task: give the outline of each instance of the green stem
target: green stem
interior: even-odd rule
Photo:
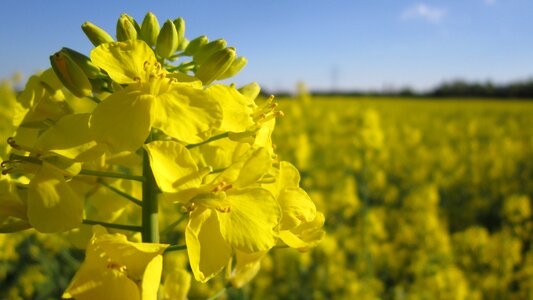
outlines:
[[[141,230],[141,226],[127,225],[111,223],[101,222],[99,221],[87,220],[86,219],[82,221],[83,224],[92,225],[100,225],[109,228],[117,229],[140,232]]]
[[[131,175],[120,173],[109,172],[99,171],[92,170],[82,169],[79,174],[80,175],[86,175],[102,177],[117,178],[132,180],[144,182],[145,180],[144,176],[139,176]]]
[[[220,290],[215,294],[207,299],[205,300],[214,300],[218,298],[223,295],[226,291],[226,288],[224,288]]]
[[[226,132],[221,134],[213,136],[210,138],[202,142],[195,144],[191,144],[186,146],[187,149],[189,149],[197,147],[219,139],[226,138],[229,136],[229,132]]]
[[[101,103],[101,100],[94,96],[87,96],[87,98],[98,104]]]
[[[134,197],[129,194],[122,191],[112,186],[103,180],[99,180],[99,183],[119,195],[129,200],[135,204],[139,206],[142,206],[142,201]]]
[[[169,252],[176,251],[186,250],[186,245],[172,245],[168,247],[167,247],[164,252],[165,253]]]
[[[188,215],[186,214],[185,214],[182,216],[177,220],[169,225],[159,234],[164,235],[165,235],[175,228],[178,224],[179,224],[184,220],[186,219]]]
[[[142,241],[148,243],[159,243],[158,207],[157,196],[157,187],[150,164],[149,157],[147,151],[143,149],[143,176],[145,179],[142,186],[143,191],[142,210]]]

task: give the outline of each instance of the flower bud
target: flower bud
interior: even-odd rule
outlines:
[[[189,55],[193,55],[203,46],[208,43],[208,39],[207,36],[203,35],[196,38],[189,42],[189,43],[185,49],[184,54]]]
[[[64,47],[61,51],[62,52],[67,55],[76,63],[78,67],[80,67],[85,74],[89,79],[93,79],[99,76],[100,74],[100,68],[93,64],[89,57],[88,57],[83,54],[69,48]]]
[[[190,42],[189,41],[187,38],[183,38],[183,40],[181,40],[178,47],[178,51],[184,51],[188,46]]]
[[[215,80],[225,72],[231,65],[235,58],[236,54],[234,49],[230,48],[226,48],[218,51],[209,57],[197,70],[195,75],[202,81],[204,85],[209,84]]]
[[[185,21],[183,20],[184,19],[180,17],[176,19],[173,22],[176,28],[178,34],[179,48],[185,49],[186,48],[182,46],[182,44],[185,40]]]
[[[116,36],[118,41],[136,40],[137,38],[138,33],[135,27],[133,18],[130,16],[126,14],[122,14],[119,18],[117,22],[116,31]]]
[[[54,71],[57,76],[66,88],[76,96],[79,97],[83,97],[88,96],[92,94],[92,87],[90,82],[87,76],[83,71],[68,55],[61,51],[59,51],[50,57],[51,64]]]
[[[114,39],[105,31],[99,27],[98,27],[90,22],[85,22],[81,27],[84,32],[91,42],[95,47],[101,45],[99,44],[105,43],[114,42]]]
[[[251,99],[256,99],[259,94],[261,89],[258,83],[256,82],[252,82],[252,83],[245,85],[238,89],[239,92],[246,97],[250,98]]]
[[[226,79],[234,76],[242,70],[247,63],[247,59],[246,58],[241,56],[242,57],[237,57],[232,63],[230,67],[219,77],[216,79],[221,80]]]
[[[164,24],[161,30],[157,39],[156,47],[156,51],[161,57],[166,58],[170,57],[177,49],[179,44],[178,33],[174,24],[171,20],[167,20]]]
[[[140,31],[140,39],[144,40],[150,47],[155,46],[160,30],[160,26],[156,16],[153,13],[149,12],[145,15],[145,17],[142,23]]]
[[[113,88],[112,86],[112,82],[110,78],[97,78],[93,79],[89,79],[90,82],[92,86],[92,90],[96,93],[108,92],[112,92]]]
[[[216,52],[225,48],[227,44],[225,40],[223,39],[218,39],[213,41],[212,41],[204,45],[196,51],[193,56],[193,59],[196,64],[200,65],[204,62],[212,55]]]

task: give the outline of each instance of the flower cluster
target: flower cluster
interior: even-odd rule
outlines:
[[[79,299],[156,299],[161,281],[163,254],[169,251],[186,249],[194,279],[205,282],[217,275],[223,268],[228,268],[228,283],[238,288],[253,278],[259,269],[261,259],[274,247],[292,247],[304,252],[322,240],[324,218],[306,192],[299,186],[300,176],[296,167],[276,156],[271,138],[276,119],[283,115],[272,98],[258,98],[260,88],[255,82],[240,88],[212,82],[234,76],[246,65],[246,58],[236,56],[236,50],[221,39],[210,41],[204,35],[190,41],[185,37],[184,19],[167,20],[161,28],[156,17],[148,12],[140,26],[131,16],[124,14],[118,19],[116,41],[104,30],[88,22],[81,27],[95,47],[88,56],[66,47],[49,57],[53,68],[31,77],[15,103],[14,134],[8,140],[11,149],[2,162],[3,176],[0,182],[0,232],[11,232],[31,228],[44,233],[65,232],[74,244],[86,248],[86,259],[63,296]],[[173,274],[165,277],[164,292],[184,290],[171,287]],[[184,229],[176,227],[183,219],[189,219]],[[171,245],[181,240],[185,240],[185,245]]]

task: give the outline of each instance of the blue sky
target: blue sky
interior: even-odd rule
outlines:
[[[3,1],[0,13],[0,78],[8,78],[17,70],[27,75],[49,66],[48,56],[64,46],[89,54],[91,46],[79,27],[85,21],[91,21],[114,35],[116,21],[121,12],[128,13],[141,22],[147,10],[155,13],[161,24],[168,18],[184,17],[187,25],[186,36],[191,39],[204,33],[211,39],[224,38],[249,60],[248,65],[233,81],[241,85],[255,80],[270,91],[283,90],[293,91],[297,81],[304,81],[313,89],[374,89],[409,86],[419,89],[427,89],[445,80],[460,78],[471,80],[490,80],[500,83],[533,78],[533,0],[461,0],[439,1],[383,0],[288,0],[180,1],[102,0],[80,1],[20,1]]]

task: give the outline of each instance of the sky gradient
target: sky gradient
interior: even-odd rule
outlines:
[[[135,0],[105,1],[101,0],[83,1],[5,1],[0,12],[0,78],[7,78],[19,70],[26,76],[49,67],[48,56],[64,46],[89,54],[92,46],[79,27],[84,21],[91,21],[114,35],[117,18],[124,11],[141,23],[146,11],[154,12],[162,25],[167,18],[184,17],[187,26],[186,36],[190,39],[205,34],[211,39],[224,38],[237,49],[237,53],[248,58],[248,66],[231,80],[239,85],[257,80],[268,91],[293,91],[298,80],[306,82],[311,89],[326,90],[334,88],[342,90],[396,88],[407,86],[420,90],[428,89],[445,80],[462,79],[481,81],[490,80],[500,83],[533,78],[533,0],[466,0],[432,1],[376,0],[368,1],[336,0],[204,1]]]

